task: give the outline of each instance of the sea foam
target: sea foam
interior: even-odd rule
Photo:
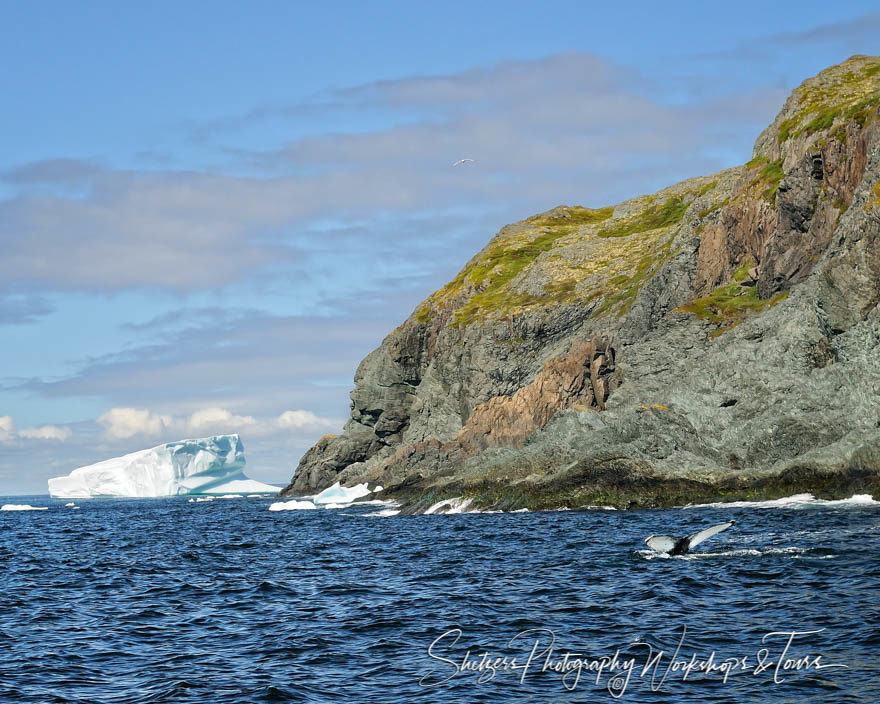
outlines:
[[[837,500],[829,500],[817,499],[809,492],[773,500],[755,501],[718,502],[685,506],[682,508],[735,508],[739,507],[750,508],[802,508],[812,506],[825,506],[830,507],[879,505],[880,502],[874,500],[872,496],[867,494],[857,494],[847,499]]]

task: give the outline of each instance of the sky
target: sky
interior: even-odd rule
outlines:
[[[1,2],[5,32],[0,48],[0,245],[0,495],[46,494],[46,479],[89,463],[174,440],[238,431],[245,445],[250,477],[284,486],[301,456],[321,435],[342,429],[357,364],[427,296],[450,279],[504,225],[563,204],[599,207],[748,161],[754,140],[800,81],[854,54],[880,54],[880,13],[872,2],[608,3],[570,2],[282,2]]]

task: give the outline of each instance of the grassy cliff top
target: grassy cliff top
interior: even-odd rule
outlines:
[[[857,55],[806,80],[793,92],[774,124],[778,145],[803,135],[809,136],[837,125],[841,125],[852,120],[863,126],[880,104],[880,57]]]
[[[596,305],[597,313],[622,315],[629,309],[641,286],[672,254],[672,243],[683,227],[686,212],[699,199],[697,210],[711,212],[715,203],[719,175],[688,180],[652,195],[636,197],[618,205],[594,209],[577,206],[561,206],[502,229],[484,249],[476,255],[452,281],[434,294],[417,309],[416,318],[427,323],[438,312],[453,310],[452,323],[457,326],[530,308],[576,302]]]

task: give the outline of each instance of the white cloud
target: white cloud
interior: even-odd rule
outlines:
[[[20,437],[36,439],[64,441],[72,438],[72,431],[68,428],[63,426],[49,425],[23,429],[18,432]]]
[[[138,435],[153,436],[160,435],[172,422],[171,416],[155,414],[145,409],[138,409],[127,407],[113,408],[100,416],[97,421],[104,429],[105,436],[109,439],[126,439]]]
[[[307,433],[340,428],[342,421],[317,416],[314,412],[303,410],[288,410],[276,417],[271,417],[260,420],[250,415],[239,415],[219,407],[199,409],[188,416],[174,416],[155,413],[147,409],[121,407],[114,408],[100,416],[97,421],[104,429],[104,439],[109,440],[121,440],[139,436],[144,438],[173,440],[188,437],[236,433],[256,438],[260,438],[287,433]]]
[[[330,419],[317,417],[312,411],[296,410],[286,411],[279,416],[275,422],[279,428],[288,430],[305,431],[338,428],[339,426],[338,422]]]
[[[73,434],[69,427],[53,425],[45,425],[37,427],[30,427],[17,430],[14,420],[11,416],[0,416],[0,444],[11,444],[21,439],[65,441],[71,438]]]
[[[187,430],[192,433],[217,434],[228,432],[238,432],[258,425],[256,419],[250,416],[236,415],[223,408],[206,408],[195,412],[187,419],[183,423]]]
[[[11,442],[15,436],[15,426],[13,418],[10,416],[0,416],[0,442],[5,444]]]

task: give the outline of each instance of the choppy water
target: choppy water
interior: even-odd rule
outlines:
[[[4,572],[0,597],[0,702],[117,702],[614,702],[724,702],[811,703],[880,701],[880,507],[877,503],[791,504],[618,512],[604,511],[376,517],[363,515],[377,508],[268,512],[269,498],[189,503],[184,499],[82,501],[79,510],[42,497],[18,497],[7,502],[49,506],[49,511],[0,512],[0,558]],[[685,534],[732,516],[739,524],[682,558],[660,558],[642,548],[648,533]],[[724,669],[705,674],[668,667],[686,626],[678,660],[737,659],[740,665],[724,680]],[[787,636],[763,637],[772,631],[817,631],[794,639],[788,658],[809,657],[809,669],[775,671]],[[599,675],[589,669],[619,650],[618,669]],[[654,668],[643,674],[650,650],[638,640],[664,652]],[[498,669],[472,672],[462,665],[479,666],[486,651]],[[574,668],[566,679],[544,665],[562,667],[566,651]],[[754,670],[762,646],[767,648],[761,673]],[[548,661],[550,631],[556,639]],[[625,664],[634,659],[627,682]]]

